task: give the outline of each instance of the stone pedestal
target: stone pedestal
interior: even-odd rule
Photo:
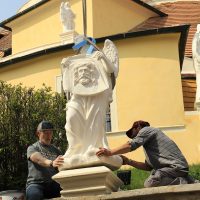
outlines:
[[[62,199],[69,198],[69,197],[86,196],[96,195],[109,194],[112,192],[118,191],[119,187],[124,184],[123,183],[111,170],[106,167],[102,166],[100,167],[93,167],[77,169],[61,171],[57,174],[52,177],[55,181],[59,183],[62,189],[61,194]]]
[[[60,37],[63,44],[67,44],[74,43],[74,39],[77,35],[77,33],[73,30],[71,31],[65,32],[60,34]]]

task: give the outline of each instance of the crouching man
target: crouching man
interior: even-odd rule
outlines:
[[[59,184],[51,179],[52,176],[59,172],[57,168],[63,164],[64,160],[61,156],[61,152],[54,146],[51,143],[53,132],[53,125],[47,121],[43,121],[38,125],[36,134],[38,137],[38,141],[32,145],[28,147],[27,151],[28,165],[28,174],[26,192],[26,200],[40,200],[52,198],[59,197],[61,189]]]
[[[151,175],[145,180],[144,187],[151,187],[171,185],[185,184],[189,183],[193,183],[196,181],[188,175],[189,169],[187,161],[178,147],[173,141],[160,130],[156,128],[150,127],[150,123],[140,120],[133,123],[133,126],[126,133],[127,136],[132,139],[132,140],[117,148],[110,150],[101,147],[97,153],[96,152],[97,156],[110,156],[118,154],[122,154],[135,150],[141,146],[143,146],[145,157],[146,158],[144,163],[129,159],[122,155],[121,156],[123,159],[123,164],[132,166],[136,168],[144,170],[151,171]]]

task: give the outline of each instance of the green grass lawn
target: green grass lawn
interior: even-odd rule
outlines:
[[[131,172],[131,183],[130,185],[126,185],[121,187],[122,190],[131,190],[135,189],[144,188],[143,184],[144,184],[145,179],[149,176],[150,172],[145,171],[136,169],[134,168],[130,168]],[[189,168],[189,174],[194,178],[200,180],[200,164],[196,165],[191,165]]]

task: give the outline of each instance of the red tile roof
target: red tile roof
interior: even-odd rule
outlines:
[[[165,13],[169,15],[166,17],[154,17],[149,19],[143,23],[131,30],[131,31],[135,31],[153,29],[162,27],[166,27],[175,26],[183,24],[191,24],[187,41],[185,52],[185,56],[190,57],[192,57],[192,41],[194,34],[196,31],[196,27],[199,22],[200,24],[200,1],[179,1],[175,2],[161,3],[157,5],[154,7]]]
[[[4,55],[4,52],[2,51],[0,51],[0,57],[1,59]]]
[[[0,36],[4,36],[9,34],[11,32],[8,30],[0,27]]]
[[[9,34],[0,39],[0,50],[4,50],[3,51],[8,49],[11,48],[11,31]]]
[[[8,35],[4,35],[0,40],[0,58],[4,56],[4,52],[8,50],[9,49],[11,49],[11,44],[12,34],[10,31],[6,33]]]

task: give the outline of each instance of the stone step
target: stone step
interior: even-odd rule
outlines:
[[[139,189],[124,191],[113,192],[113,193],[107,195],[87,196],[71,197],[63,199],[64,198],[57,198],[53,200],[200,200],[200,183],[196,183],[197,184],[174,185],[176,186],[165,186],[159,187],[147,188]]]

